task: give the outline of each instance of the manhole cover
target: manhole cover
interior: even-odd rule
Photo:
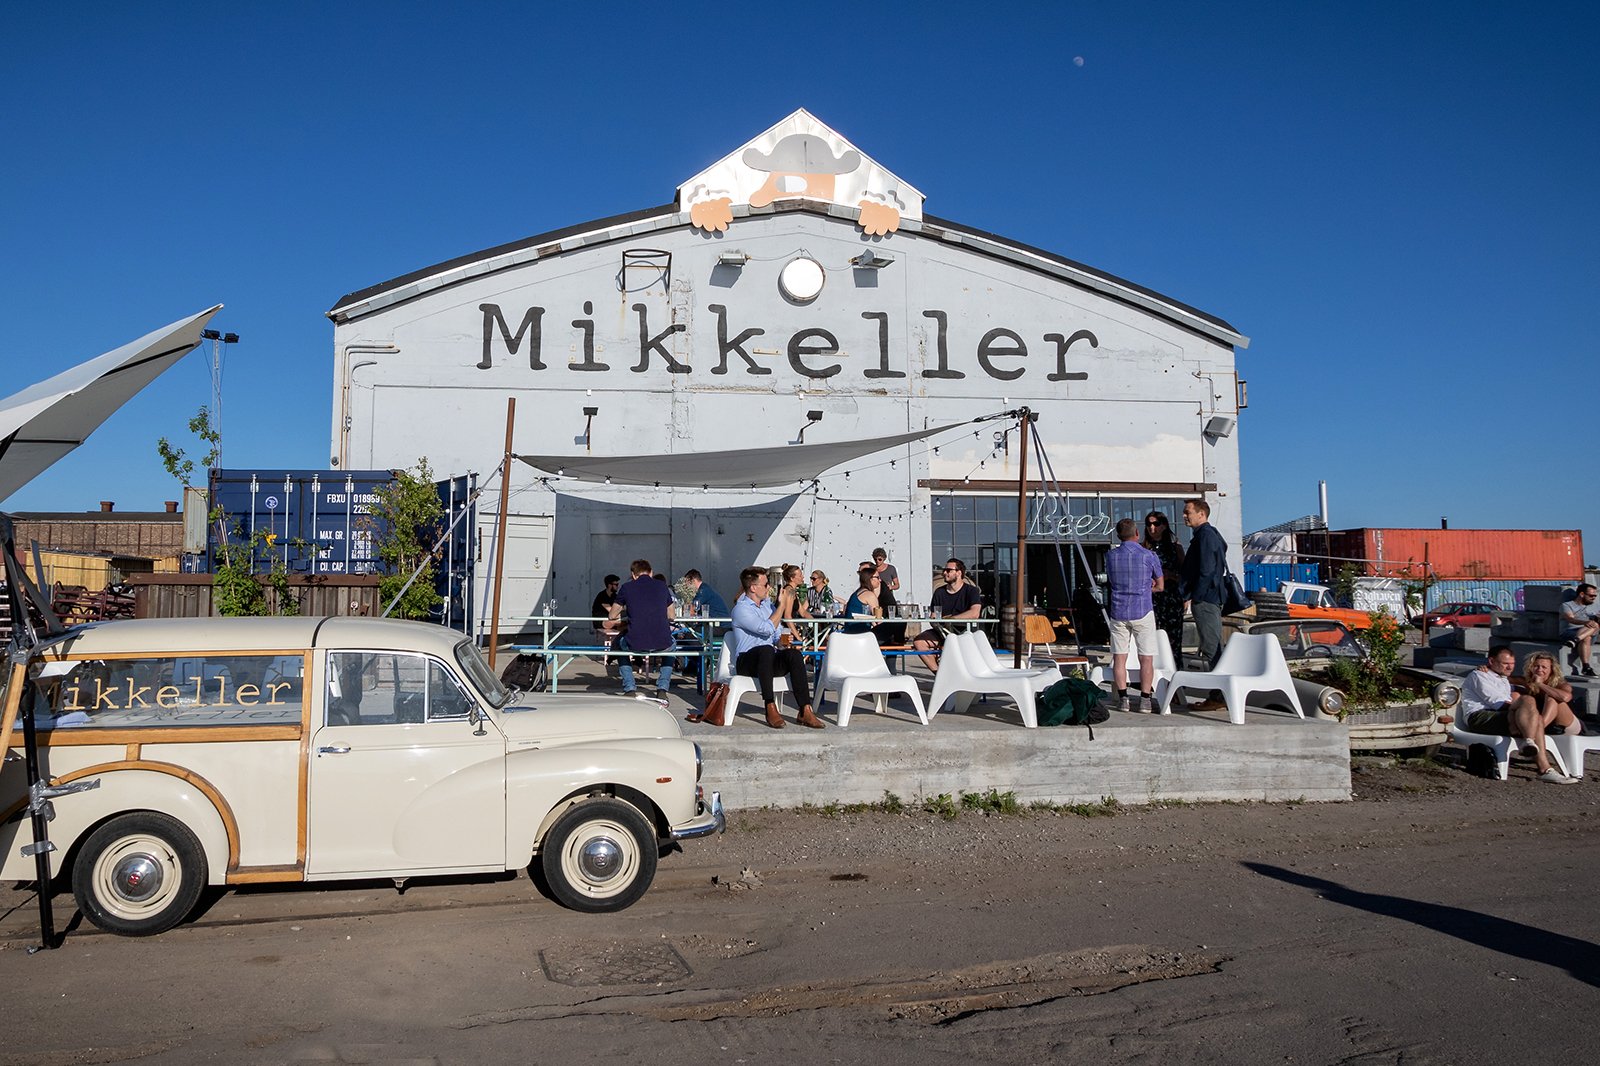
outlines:
[[[545,950],[540,952],[541,967],[548,980],[576,987],[641,984],[673,983],[692,977],[692,970],[671,945],[653,943],[644,945],[613,945],[588,949]]]

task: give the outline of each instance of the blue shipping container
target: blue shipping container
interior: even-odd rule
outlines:
[[[1450,602],[1480,602],[1494,604],[1499,610],[1516,611],[1524,609],[1522,589],[1530,585],[1550,585],[1575,587],[1576,583],[1546,580],[1498,580],[1453,579],[1438,582],[1427,590],[1427,609],[1432,610]]]
[[[211,472],[212,506],[222,510],[222,520],[209,523],[207,566],[214,571],[220,536],[226,536],[231,545],[245,545],[258,533],[266,533],[256,552],[263,572],[278,560],[294,574],[359,575],[383,572],[374,547],[374,538],[383,531],[371,514],[379,489],[393,478],[389,470],[215,470]],[[436,483],[447,524],[454,522],[439,559],[437,589],[445,600],[437,621],[464,632],[471,616],[470,601],[472,587],[475,474]],[[456,523],[464,508],[469,513]]]
[[[1245,563],[1244,581],[1246,592],[1266,591],[1275,592],[1283,581],[1309,583],[1318,583],[1318,568],[1316,564],[1260,563]]]

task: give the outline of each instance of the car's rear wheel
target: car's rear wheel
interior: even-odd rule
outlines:
[[[92,833],[81,848],[73,868],[72,881],[76,902],[87,919],[101,930],[125,936],[146,936],[160,933],[178,924],[192,911],[207,880],[207,860],[199,842],[188,828],[172,817],[155,812],[137,812],[114,817]]]
[[[562,905],[578,911],[594,913],[619,911],[635,903],[651,885],[657,865],[658,843],[653,827],[633,805],[617,799],[595,798],[580,802],[560,816],[543,841],[538,862],[551,895]]]

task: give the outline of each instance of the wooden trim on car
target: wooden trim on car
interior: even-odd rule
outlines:
[[[72,771],[50,779],[52,784],[63,784],[99,774],[125,770],[142,770],[170,775],[185,781],[201,791],[213,804],[223,822],[228,841],[228,866],[230,870],[237,867],[240,847],[237,822],[230,806],[217,789],[208,780],[193,772],[172,764],[153,761],[120,761],[98,764]],[[25,798],[7,809],[0,817],[0,822],[7,820],[27,804]]]
[[[296,857],[302,873],[307,856],[309,789],[309,759],[312,730],[311,716],[313,703],[311,699],[312,687],[313,651],[306,650],[302,677],[303,703],[299,754]]]
[[[135,762],[140,759],[141,743],[130,743],[126,745],[125,760],[129,762]]]
[[[43,731],[38,734],[40,748],[79,746],[156,743],[298,740],[302,735],[302,725],[298,724],[255,726],[213,726],[131,727],[125,728],[73,727]],[[17,738],[11,745],[20,748],[23,739]]]
[[[304,879],[303,863],[230,868],[226,873],[225,882],[230,885],[281,882],[297,882]]]
[[[99,653],[77,652],[45,652],[35,657],[42,661],[98,661],[171,658],[215,658],[237,656],[257,656],[288,657],[304,654],[306,649],[297,647],[274,649],[236,649],[209,651],[194,651],[186,652],[149,650],[133,652],[107,652]]]

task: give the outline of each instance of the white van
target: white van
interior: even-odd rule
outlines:
[[[527,867],[558,902],[585,912],[619,911],[639,899],[653,880],[658,858],[678,841],[722,830],[721,798],[702,795],[700,751],[659,704],[610,696],[523,694],[502,687],[470,640],[430,624],[344,617],[142,620],[90,624],[46,641],[32,651],[23,698],[33,701],[43,780],[55,784],[98,782],[98,787],[54,798],[52,874],[69,870],[77,905],[91,922],[110,932],[135,936],[159,933],[186,918],[205,885],[477,873]],[[20,753],[10,749],[0,775],[0,878],[34,880],[25,773]],[[9,748],[23,745],[20,720]]]

